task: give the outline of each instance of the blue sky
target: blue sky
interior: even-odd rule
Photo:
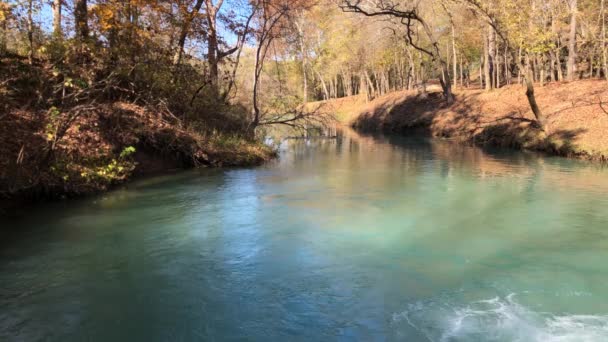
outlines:
[[[42,5],[40,10],[37,14],[35,20],[41,27],[45,31],[50,33],[52,30],[52,9],[49,0],[43,0],[39,3]],[[247,6],[243,5],[244,0],[225,0],[220,13],[226,14],[233,10],[238,16],[247,16]],[[236,36],[225,27],[220,27],[220,32],[229,45],[236,44]],[[70,8],[64,8],[63,13],[64,17],[71,17],[71,5]],[[66,20],[64,20],[64,32],[71,32],[70,28],[66,24]],[[94,1],[89,1],[90,6],[96,2]]]

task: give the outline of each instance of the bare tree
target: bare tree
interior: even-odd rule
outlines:
[[[414,3],[411,8],[401,9],[398,4],[391,1],[377,0],[372,1],[354,0],[341,0],[340,5],[341,9],[346,12],[358,13],[370,17],[375,17],[379,16],[397,18],[406,28],[406,36],[407,43],[419,51],[429,56],[442,75],[440,80],[444,96],[448,104],[453,103],[452,84],[448,66],[446,61],[442,56],[441,50],[438,41],[434,35],[430,25],[418,14],[418,2]],[[431,44],[431,49],[425,48],[417,44],[413,38],[416,24],[422,28]]]
[[[306,0],[291,2],[287,0],[259,0],[253,3],[253,11],[259,12],[257,16],[258,25],[256,35],[255,60],[253,78],[252,105],[252,120],[250,126],[250,135],[254,136],[256,127],[271,125],[283,125],[302,130],[312,126],[326,126],[333,118],[318,109],[311,111],[301,107],[290,108],[284,109],[280,108],[262,109],[259,102],[260,81],[266,58],[274,41],[282,37],[283,31],[288,30],[288,23],[293,20],[292,14],[307,4]]]
[[[265,61],[269,48],[274,40],[278,38],[277,29],[280,22],[288,13],[288,8],[275,7],[270,1],[258,0],[255,4],[253,10],[261,12],[259,16],[259,24],[257,35],[257,45],[255,51],[255,59],[253,79],[252,104],[252,132],[261,122],[261,111],[259,103],[259,84]]]

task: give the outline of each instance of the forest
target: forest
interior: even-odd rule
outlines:
[[[1,193],[5,198],[21,193],[84,193],[104,188],[127,179],[139,171],[161,168],[167,164],[182,167],[256,164],[273,157],[274,151],[260,142],[268,131],[282,125],[300,132],[334,124],[336,115],[322,108],[334,99],[356,97],[367,103],[385,95],[404,91],[421,100],[441,94],[443,106],[459,105],[456,89],[476,89],[488,91],[521,84],[535,128],[548,135],[547,116],[535,95],[542,87],[587,79],[604,80],[608,77],[608,46],[606,42],[605,0],[442,0],[424,1],[360,0],[171,0],[165,1],[151,0],[15,0],[0,2],[0,85]],[[605,112],[601,97],[593,103]]]

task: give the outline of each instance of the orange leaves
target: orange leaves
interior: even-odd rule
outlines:
[[[108,31],[114,28],[116,28],[117,24],[116,16],[117,10],[117,4],[112,2],[105,2],[97,5],[91,8],[91,12],[97,19],[99,23],[100,30],[104,32]]]
[[[4,2],[0,2],[0,21],[4,21],[8,19],[11,13],[11,7],[8,3]]]

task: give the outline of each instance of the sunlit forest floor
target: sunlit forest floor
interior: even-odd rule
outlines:
[[[327,101],[323,108],[337,114],[341,121],[363,131],[379,131],[401,133],[414,129],[424,130],[435,136],[484,145],[492,145],[544,151],[552,154],[598,160],[608,160],[608,84],[602,80],[585,80],[568,83],[553,83],[536,87],[536,97],[540,107],[547,119],[547,133],[540,131],[529,108],[524,87],[519,85],[511,85],[487,92],[479,89],[455,88],[456,102],[448,107],[443,100],[439,91],[430,91],[426,99],[411,91],[401,91],[388,94],[367,102],[363,96],[357,96]]]

